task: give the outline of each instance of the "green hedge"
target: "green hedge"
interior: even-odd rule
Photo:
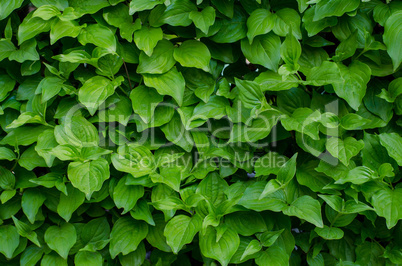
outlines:
[[[7,0],[0,3],[0,265],[219,265],[393,265],[402,264],[402,191],[400,167],[402,163],[402,2],[370,0],[91,0]]]

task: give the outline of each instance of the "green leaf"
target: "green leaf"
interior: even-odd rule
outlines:
[[[124,266],[137,265],[142,265],[145,260],[146,256],[146,251],[145,246],[143,242],[141,242],[137,249],[133,252],[129,253],[128,255],[119,257],[119,259],[120,263]]]
[[[327,240],[342,239],[344,235],[344,233],[341,229],[334,227],[329,227],[325,225],[324,226],[323,228],[316,227],[314,230],[318,235]]]
[[[383,133],[379,135],[379,137],[380,141],[382,146],[383,146],[387,149],[389,156],[396,160],[399,166],[402,166],[402,137],[396,133]]]
[[[5,190],[10,190],[14,189],[15,183],[16,182],[15,177],[12,172],[7,169],[3,167],[0,167],[0,187]]]
[[[355,130],[371,122],[371,121],[360,116],[354,113],[350,113],[344,116],[343,116],[340,122],[341,125],[344,129],[349,130]]]
[[[287,206],[284,192],[281,190],[268,194],[266,197],[260,198],[263,191],[264,191],[267,182],[258,181],[248,187],[244,192],[244,194],[238,203],[240,205],[252,210],[259,211],[269,210],[277,212],[283,210]]]
[[[21,44],[20,49],[12,52],[9,56],[9,60],[13,60],[22,63],[28,60],[33,61],[39,60],[39,55],[36,49],[37,43],[35,39],[30,39]]]
[[[233,229],[227,228],[222,235],[218,239],[217,231],[213,228],[209,227],[204,235],[200,235],[200,245],[201,253],[206,257],[212,258],[218,260],[222,265],[227,266],[229,263],[232,257],[235,253],[240,243],[240,240],[238,235]]]
[[[60,15],[60,11],[59,10],[56,6],[50,5],[44,5],[39,7],[33,12],[32,18],[33,17],[38,17],[44,20],[48,20],[56,16]]]
[[[339,84],[338,88],[342,88],[341,86],[345,83],[342,77],[340,69],[338,65],[339,64],[337,64],[333,62],[325,61],[319,66],[314,67],[307,73],[306,78],[307,84],[310,84],[316,86],[320,86],[328,84],[333,84],[333,86],[337,85]],[[348,67],[344,67],[344,76],[346,74],[348,69],[345,69]]]
[[[296,172],[296,163],[297,155],[299,154],[295,153],[285,164],[282,165],[277,174],[277,179],[282,185],[286,185],[287,184],[291,181],[294,176]]]
[[[192,242],[194,237],[197,232],[201,230],[202,220],[197,214],[191,217],[184,215],[177,215],[169,221],[166,225],[164,232],[165,237],[168,244],[172,249],[173,253],[177,254],[181,250],[185,244],[188,244]]]
[[[399,188],[392,190],[388,188],[376,192],[373,196],[371,200],[373,206],[375,210],[378,215],[385,218],[388,229],[393,228],[402,217],[402,206],[401,202],[402,196],[402,189]]]
[[[329,152],[330,152],[332,156],[339,159],[339,160],[348,167],[350,159],[355,156],[364,148],[364,144],[363,140],[359,140],[359,141],[352,137],[348,137],[344,139],[343,140],[335,137],[331,137],[333,138],[328,139],[326,143],[326,147]]]
[[[192,22],[189,18],[189,14],[193,11],[197,11],[197,7],[191,1],[187,0],[171,0],[171,2],[167,7],[160,18],[158,22],[159,22],[158,25],[164,23],[168,24],[172,26],[189,26]]]
[[[22,196],[22,200],[21,205],[24,213],[32,224],[35,222],[37,214],[39,210],[45,201],[46,200],[46,196],[42,193],[41,193],[39,189],[34,188],[30,188],[30,189],[25,190]]]
[[[197,188],[196,193],[201,195],[211,204],[216,205],[221,203],[226,199],[225,196],[224,192],[223,192],[228,186],[225,180],[220,177],[216,172],[207,175],[199,184]]]
[[[279,171],[288,159],[284,156],[279,154],[276,152],[271,152],[272,151],[269,152],[263,156],[257,159],[254,165],[255,173],[256,171],[256,176],[268,175],[273,174],[278,174]]]
[[[16,159],[16,155],[15,154],[11,149],[4,147],[0,147],[0,160],[5,160],[12,161]]]
[[[354,61],[347,67],[341,64],[338,64],[341,76],[341,80],[345,82],[338,82],[333,84],[335,92],[338,96],[346,100],[353,109],[358,110],[362,100],[366,92],[367,83],[370,81],[371,73],[371,69],[365,64],[358,61]]]
[[[16,48],[13,43],[9,40],[4,39],[0,39],[0,61],[2,61],[4,59],[9,57],[16,49]]]
[[[9,92],[13,90],[16,83],[17,82],[8,75],[4,74],[5,75],[0,75],[0,87],[1,85],[0,94],[0,101],[3,101],[7,97]]]
[[[58,19],[57,18],[57,22],[52,25],[50,32],[50,42],[52,46],[56,41],[57,41],[64,37],[69,37],[76,38],[80,33],[82,29],[86,27],[86,24],[85,24],[81,26],[75,21],[69,21],[71,20],[66,21]]]
[[[133,209],[137,202],[144,194],[144,187],[140,186],[128,185],[126,185],[126,182],[127,178],[121,178],[115,187],[113,191],[113,199],[115,203],[117,208],[122,208],[125,210],[121,213],[124,214],[128,212]]]
[[[133,24],[133,17],[129,13],[129,7],[123,4],[119,4],[115,6],[105,9],[103,13],[103,17],[107,22],[109,24],[115,27],[119,27],[121,37],[125,39],[129,42],[132,42],[133,36],[133,32],[141,28],[141,22],[138,18]]]
[[[28,123],[38,124],[42,123],[44,124],[45,122],[42,117],[32,112],[24,112],[16,119],[10,124],[6,127],[9,128],[16,128]]]
[[[202,31],[203,33],[208,34],[208,31],[210,27],[214,24],[215,20],[215,10],[212,6],[208,6],[205,8],[200,12],[194,10],[189,13],[189,19],[191,19],[196,27]]]
[[[346,176],[342,176],[341,178],[336,181],[336,184],[343,184],[347,182],[350,182],[354,184],[362,184],[368,182],[377,177],[375,172],[371,169],[365,166],[358,166],[347,172]]]
[[[67,194],[61,193],[60,195],[60,199],[57,206],[57,212],[67,223],[71,219],[72,215],[84,202],[85,198],[85,194],[83,193],[79,190],[75,188],[70,184],[66,184],[66,190]]]
[[[179,62],[182,66],[187,67],[192,67],[199,68],[207,72],[209,71],[209,64],[211,57],[210,53],[207,46],[201,42],[193,40],[188,40],[183,42],[179,47],[174,50],[174,56],[175,60]]]
[[[87,80],[79,90],[78,94],[78,98],[81,103],[86,106],[89,111],[91,115],[94,115],[97,110],[102,103],[109,97],[113,94],[116,88],[120,85],[123,80],[123,77],[119,77],[112,81],[104,77],[99,76],[95,76]]]
[[[166,238],[164,235],[164,230],[167,223],[164,218],[163,214],[159,213],[155,213],[154,216],[155,226],[150,226],[149,228],[149,232],[146,238],[149,243],[153,246],[165,252],[172,252],[171,248],[166,242]]]
[[[148,56],[145,52],[141,52],[139,59],[139,64],[137,69],[137,73],[158,74],[163,74],[169,71],[175,65],[176,61],[173,56],[174,50],[174,46],[170,41],[166,40],[160,40],[156,46],[151,56]]]
[[[161,28],[146,27],[142,27],[142,28],[134,33],[134,41],[136,45],[140,50],[144,51],[146,55],[151,56],[155,47],[159,41],[163,39],[163,32]]]
[[[402,41],[402,12],[395,12],[387,19],[384,28],[384,34],[383,36],[384,42],[387,47],[387,51],[392,60],[393,64],[394,73],[400,65],[402,61],[402,53],[398,44]]]
[[[136,250],[141,241],[147,236],[148,232],[148,227],[146,223],[141,221],[137,221],[130,217],[125,216],[118,219],[113,226],[112,231],[110,235],[110,242],[109,251],[112,258],[114,258],[120,253],[126,255]]]
[[[55,137],[57,141],[60,145],[65,145],[69,144],[78,147],[88,147],[97,146],[99,142],[99,136],[97,130],[94,125],[87,120],[83,117],[79,116],[73,116],[72,118],[68,117],[62,124],[55,127]]]
[[[357,31],[354,31],[348,38],[342,41],[336,49],[335,54],[335,55],[332,59],[336,61],[342,61],[354,55],[358,47],[357,36]]]
[[[55,158],[50,152],[51,149],[57,146],[57,142],[54,136],[54,130],[52,129],[48,129],[50,130],[46,130],[38,136],[37,146],[36,144],[35,149],[35,150],[45,161],[47,166],[50,167],[52,166]]]
[[[268,247],[272,246],[277,240],[281,235],[284,230],[285,229],[280,229],[282,230],[274,231],[265,231],[264,233],[258,234],[257,233],[257,237],[260,241],[263,246]]]
[[[9,259],[13,258],[14,251],[16,250],[20,243],[20,237],[17,230],[14,226],[10,225],[2,225],[4,226],[0,226],[0,235],[2,236],[0,239],[0,253],[2,253],[5,257]]]
[[[258,83],[263,91],[275,91],[288,90],[294,87],[298,87],[298,79],[294,75],[290,75],[286,77],[272,71],[268,70],[268,71],[263,72],[253,81],[257,83]]]
[[[87,162],[73,162],[69,164],[67,172],[69,180],[70,180],[73,186],[77,188],[85,194],[87,199],[89,200],[94,192],[99,191],[102,186],[104,181],[108,179],[110,175],[109,170],[109,164],[104,158],[99,158],[99,159]]]
[[[378,95],[377,96],[381,98],[386,100],[386,101],[391,103],[395,102],[396,98],[400,95],[402,94],[402,78],[396,78],[398,79],[394,79],[388,86],[388,90],[382,89],[382,92]]]
[[[38,240],[36,232],[35,232],[25,223],[21,221],[20,221],[13,216],[12,217],[12,218],[18,232],[18,234],[29,239],[32,242],[39,247],[41,247],[41,246]]]
[[[253,41],[255,36],[262,35],[269,33],[274,27],[276,16],[268,10],[264,9],[255,9],[250,15],[247,20],[247,29],[248,27],[247,36],[248,40],[249,38],[249,42],[251,45]]]
[[[235,78],[235,83],[239,90],[239,98],[245,108],[249,108],[250,109],[254,108],[259,109],[262,105],[265,99],[264,95],[259,85],[254,82],[250,81],[242,80]]]
[[[42,257],[43,253],[44,253],[42,248],[38,248],[40,247],[33,245],[31,245],[27,247],[26,248],[22,254],[20,260],[20,265],[24,266],[33,265],[37,263]]]
[[[155,222],[152,215],[146,200],[144,199],[139,199],[133,210],[130,211],[130,215],[135,219],[138,220],[142,220],[153,226],[155,226]]]
[[[37,167],[46,167],[47,165],[44,159],[35,151],[35,147],[32,146],[25,150],[18,161],[19,165],[30,171]]]
[[[37,17],[27,16],[24,20],[20,25],[18,29],[17,40],[18,38],[18,43],[19,45],[23,44],[27,40],[31,39],[37,35],[44,32],[48,32],[51,28],[51,21],[45,21],[42,19]]]
[[[146,86],[155,88],[159,94],[172,96],[181,107],[183,101],[185,85],[185,81],[181,73],[177,71],[176,67],[174,67],[166,73],[159,75],[143,74],[144,82]]]
[[[257,255],[254,254],[256,254],[260,251],[262,247],[259,241],[255,239],[245,238],[240,238],[240,243],[239,247],[234,255],[231,259],[230,263],[239,263],[247,261],[249,259],[251,259]]]
[[[67,260],[61,257],[55,253],[44,254],[42,261],[41,260],[41,265],[45,266],[58,265],[63,266],[67,266]]]
[[[241,41],[241,49],[245,56],[251,63],[255,64],[259,64],[267,68],[276,72],[278,69],[280,58],[280,49],[281,43],[279,37],[273,33],[269,33],[267,34],[255,37],[251,45],[246,38]]]
[[[92,24],[82,29],[82,30],[78,36],[78,40],[82,45],[86,45],[88,43],[94,44],[94,45],[99,47],[104,48],[111,52],[116,52],[116,39],[112,30],[111,31],[108,27],[98,24]]]
[[[92,266],[101,265],[103,261],[102,255],[101,254],[97,252],[83,251],[79,251],[75,256],[74,261],[75,265],[80,266],[80,265],[85,266]]]
[[[315,36],[320,32],[326,28],[329,27],[335,26],[337,23],[337,18],[335,17],[327,17],[319,20],[315,20],[314,18],[316,13],[316,5],[315,5],[306,10],[303,16],[302,20],[307,31],[309,37]]]
[[[301,55],[301,46],[299,42],[296,37],[292,34],[288,34],[280,49],[280,53],[282,58],[285,62],[286,64],[291,65],[296,71],[298,68],[298,61]]]
[[[157,93],[155,89],[140,85],[132,90],[130,94],[130,98],[132,103],[132,105],[134,112],[139,114],[139,116],[143,119],[145,123],[150,123],[154,115],[155,109],[159,103],[163,101],[163,96]]]
[[[348,12],[354,11],[355,9],[359,7],[361,1],[357,0],[339,0],[341,1],[335,0],[322,0],[317,3],[316,8],[315,16],[314,17],[314,21],[317,21],[322,19],[326,17],[337,16],[339,17]]]
[[[67,223],[64,223],[60,226],[51,226],[47,229],[45,233],[44,238],[49,248],[57,252],[62,258],[67,259],[69,251],[73,246],[77,240],[77,236],[75,227],[71,224]]]
[[[111,159],[114,167],[118,170],[124,172],[129,173],[135,177],[139,177],[150,174],[155,171],[155,163],[153,155],[150,150],[142,146],[129,145],[127,146],[118,146],[118,152],[112,155]]]
[[[229,142],[255,142],[266,137],[270,134],[271,129],[276,125],[281,115],[280,111],[272,110],[268,110],[261,113],[257,118],[253,120],[250,126],[247,126],[241,123],[235,124],[232,129]]]
[[[2,20],[8,17],[14,10],[19,8],[22,4],[25,1],[21,0],[13,0],[6,2],[2,2],[0,5],[0,20]]]
[[[291,8],[284,8],[279,10],[274,14],[276,15],[276,19],[273,30],[274,33],[282,37],[283,37],[287,36],[289,32],[293,32],[292,33],[297,39],[301,39],[301,30],[300,28],[301,20],[300,16],[297,11]]]
[[[295,216],[299,218],[303,219],[313,224],[318,227],[322,228],[324,227],[321,215],[321,205],[319,201],[309,196],[305,195],[298,198],[289,205],[291,206],[286,207],[283,211],[284,215]]]
[[[42,94],[42,101],[43,103],[48,101],[55,96],[61,91],[64,80],[58,77],[44,77],[46,78],[42,79],[38,86],[37,90],[40,90]]]
[[[108,222],[105,217],[99,217],[101,218],[94,219],[88,222],[82,227],[81,234],[81,239],[82,243],[88,251],[92,251],[101,250],[107,245],[109,241],[110,231],[110,227]]]
[[[317,110],[313,112],[313,110],[308,108],[297,108],[293,113],[291,117],[285,116],[281,118],[281,123],[285,129],[289,131],[292,130],[305,134],[315,140],[319,140],[319,124],[318,122],[321,118],[321,113]]]
[[[289,256],[283,248],[275,245],[271,247],[265,251],[261,252],[261,254],[256,260],[257,265],[265,266],[272,265],[284,265],[288,263],[289,263]]]
[[[239,234],[245,236],[251,236],[257,233],[263,232],[267,230],[265,222],[261,215],[255,212],[235,212],[225,216],[225,224],[230,228],[237,232]],[[249,226],[252,224],[254,226]]]
[[[132,15],[137,12],[140,11],[146,10],[153,9],[156,5],[161,4],[165,1],[161,0],[150,1],[146,0],[138,0],[136,1],[131,1],[130,4],[129,8],[130,6],[129,14]]]
[[[245,13],[242,9],[238,8],[234,8],[234,14],[231,19],[227,19],[217,20],[214,25],[219,29],[215,35],[210,38],[211,40],[217,43],[234,43],[246,37],[247,31],[246,20],[247,22],[247,17]]]

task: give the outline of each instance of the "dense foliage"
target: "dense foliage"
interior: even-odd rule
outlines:
[[[0,2],[0,265],[198,265],[236,264],[249,265],[402,265],[402,188],[400,167],[402,163],[402,1],[370,0],[87,0],[5,0]]]

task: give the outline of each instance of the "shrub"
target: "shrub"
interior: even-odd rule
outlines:
[[[402,163],[402,70],[402,5],[400,1],[358,0],[131,0],[11,0],[0,2],[0,57],[0,265],[162,265],[233,264],[254,265],[402,265],[402,192],[400,167]]]

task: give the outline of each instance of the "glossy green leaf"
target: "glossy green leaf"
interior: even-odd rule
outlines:
[[[222,265],[228,265],[232,256],[234,255],[240,243],[239,237],[235,231],[229,228],[226,229],[218,240],[217,232],[214,228],[209,227],[204,235],[200,235],[200,247],[201,251],[204,256],[218,260]]]
[[[191,19],[196,27],[202,31],[203,33],[208,34],[208,31],[210,27],[214,24],[215,20],[215,10],[213,7],[209,6],[200,11],[200,12],[194,10],[189,13],[189,19]]]
[[[142,27],[142,28],[134,33],[134,41],[136,45],[140,50],[144,51],[146,55],[151,56],[155,47],[159,41],[163,39],[163,33],[161,28],[146,27]]]
[[[383,133],[379,135],[379,137],[381,144],[382,145],[387,149],[389,156],[390,156],[397,161],[398,165],[402,166],[402,152],[401,154],[402,148],[402,137],[396,133]]]
[[[87,199],[90,199],[92,194],[97,191],[101,189],[103,182],[108,179],[110,175],[109,170],[109,164],[104,158],[99,158],[99,159],[92,161],[81,163],[83,162],[73,162],[69,164],[68,169],[68,177],[74,187],[85,193]]]
[[[389,17],[386,21],[384,28],[384,42],[387,47],[387,51],[392,60],[393,64],[393,68],[394,72],[398,68],[402,61],[402,54],[399,48],[398,49],[398,44],[402,38],[402,12],[396,12]]]
[[[246,57],[250,62],[255,64],[259,64],[267,68],[276,72],[277,71],[280,59],[280,47],[281,45],[280,38],[276,35],[272,33],[269,33],[264,35],[258,36],[254,39],[251,45],[246,39],[241,40],[241,45],[242,51]]]
[[[356,0],[348,1],[343,0],[339,1],[335,0],[323,0],[318,2],[316,8],[316,12],[314,18],[315,21],[322,19],[326,17],[335,16],[342,16],[344,13],[353,11],[359,6],[360,2],[360,1]]]
[[[211,58],[211,55],[206,45],[201,42],[193,40],[189,40],[182,43],[179,47],[174,50],[174,56],[175,60],[179,62],[182,66],[187,67],[194,67],[199,68],[207,72],[209,71],[209,62]]]
[[[1,226],[0,227],[0,232],[3,237],[1,238],[0,243],[1,243],[0,247],[0,251],[6,258],[11,259],[13,256],[14,251],[16,250],[20,242],[20,237],[17,230],[14,226],[10,225],[3,225]]]
[[[352,64],[347,67],[340,64],[339,67],[342,81],[334,84],[334,89],[337,95],[342,98],[346,100],[353,109],[357,110],[366,92],[366,88],[367,84],[370,80],[371,72],[370,68],[365,64],[355,60]]]
[[[14,10],[19,8],[22,5],[23,1],[24,0],[11,0],[13,1],[1,3],[0,6],[0,20],[2,20],[9,16]]]
[[[402,214],[401,204],[400,203],[401,199],[402,189],[399,188],[394,190],[388,189],[377,191],[373,196],[371,201],[375,210],[378,215],[386,219],[387,226],[389,229],[394,227],[401,218]],[[388,204],[384,204],[385,201]]]
[[[146,86],[155,88],[159,94],[164,95],[168,95],[173,97],[180,106],[183,101],[185,85],[184,79],[181,73],[180,74],[174,66],[171,70],[164,74],[158,75],[144,74],[144,82]]]
[[[113,193],[113,199],[115,203],[117,208],[122,208],[125,210],[121,213],[124,214],[128,212],[133,209],[137,202],[137,200],[141,198],[144,194],[144,190],[142,186],[140,186],[126,185],[126,178],[122,178],[115,187]]]
[[[104,77],[96,76],[87,80],[79,90],[78,94],[78,98],[81,103],[85,105],[91,114],[94,115],[97,110],[102,103],[109,97],[113,94],[115,89],[120,85],[124,78],[120,77],[115,80],[111,81]]]
[[[324,227],[321,215],[321,206],[319,201],[310,197],[306,195],[298,198],[287,207],[283,210],[284,214],[298,217],[307,221],[311,223],[320,228]]]
[[[107,49],[111,52],[115,52],[116,50],[116,40],[114,35],[112,31],[108,28],[99,24],[95,24],[93,25],[87,26],[86,28],[82,29],[82,30],[78,36],[78,40],[82,45],[86,45],[88,43],[94,44],[96,46]]]
[[[126,255],[131,252],[136,250],[138,246],[148,233],[148,227],[146,223],[141,221],[137,221],[129,217],[122,217],[116,221],[111,232],[110,237],[110,243],[109,250],[113,259],[120,253]]]
[[[196,215],[191,217],[184,215],[178,215],[168,222],[166,225],[164,232],[167,242],[172,249],[172,251],[176,254],[182,249],[185,244],[191,243],[195,235],[201,228],[202,221],[200,217]]]
[[[359,141],[352,137],[348,137],[342,140],[343,139],[336,138],[334,137],[329,139],[326,143],[326,147],[329,152],[336,158],[338,158],[341,162],[347,166],[349,165],[349,162],[351,158],[357,155],[364,146],[364,144],[363,140],[359,140]]]
[[[140,62],[137,69],[137,73],[158,74],[163,74],[167,72],[175,65],[176,61],[173,55],[175,49],[173,45],[170,41],[165,40],[161,40],[156,46],[151,56],[148,56],[146,53],[142,52],[139,59]]]
[[[263,9],[256,9],[251,13],[249,18],[247,20],[247,26],[248,30],[247,35],[251,45],[255,36],[262,35],[269,33],[273,28],[275,23],[276,18],[274,14],[272,14],[269,10]]]
[[[32,188],[25,191],[22,197],[22,200],[21,205],[24,213],[32,224],[35,222],[37,213],[46,199],[45,195],[38,190],[39,189]]]
[[[52,226],[47,229],[44,236],[45,240],[49,247],[51,249],[57,252],[62,258],[67,259],[68,253],[75,243],[77,238],[76,228],[71,224],[65,223],[60,226]]]

